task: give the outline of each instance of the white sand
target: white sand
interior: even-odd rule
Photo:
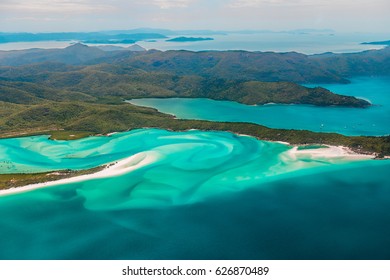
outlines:
[[[24,192],[40,188],[49,187],[59,185],[84,181],[94,179],[117,176],[118,175],[130,172],[157,161],[160,156],[157,152],[153,152],[149,151],[140,153],[114,163],[108,164],[106,168],[98,172],[91,174],[79,176],[42,183],[32,184],[21,187],[18,187],[4,190],[0,190],[0,196],[5,195]]]
[[[288,151],[288,154],[294,158],[301,156],[308,156],[312,158],[322,158],[333,159],[342,158],[350,160],[357,160],[372,159],[376,157],[373,155],[359,154],[346,147],[340,146],[328,146],[328,144],[326,148],[310,149],[298,150],[298,146],[293,147],[292,149]]]
[[[291,145],[290,143],[282,141],[271,141],[273,142],[281,144],[288,145],[288,146]]]

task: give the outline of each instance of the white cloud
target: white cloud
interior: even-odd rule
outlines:
[[[274,2],[273,0],[238,0],[230,2],[228,6],[232,8],[239,8],[256,7],[260,7],[264,5],[268,5]],[[279,0],[275,0],[277,1]]]
[[[360,7],[369,6],[369,7],[376,6],[384,6],[388,0],[371,0],[369,5],[366,0],[232,0],[228,3],[228,7],[233,8],[259,8],[272,6],[279,7],[301,7],[318,7],[327,6],[336,9],[341,6],[346,7],[346,6],[355,7],[361,5]]]
[[[161,9],[180,8],[184,8],[188,7],[192,0],[153,0],[153,4],[161,8]]]
[[[306,28],[314,26],[318,28],[329,28],[347,30],[381,30],[388,33],[390,4],[390,0],[246,0],[0,0],[0,31],[27,31],[90,30],[115,29],[129,29],[143,26],[176,29],[268,29],[280,30],[296,28]]]
[[[3,1],[0,4],[0,10],[3,12],[7,11],[14,12],[22,12],[45,13],[65,13],[69,12],[76,13],[84,13],[99,12],[113,10],[114,8],[113,6],[91,2],[87,0],[39,0],[21,1],[9,0],[7,1]]]
[[[283,6],[287,7],[292,6],[320,6],[334,3],[335,2],[342,2],[342,0],[235,0],[230,2],[228,6],[231,8],[244,8],[251,7],[258,8],[268,6]]]
[[[66,19],[65,17],[32,17],[27,16],[25,17],[18,17],[6,18],[6,20],[11,21],[21,21],[38,22],[51,22],[58,21]]]

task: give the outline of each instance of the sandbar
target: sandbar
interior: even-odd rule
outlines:
[[[105,169],[95,173],[63,179],[41,183],[32,184],[20,187],[10,188],[11,189],[0,190],[0,196],[24,192],[29,191],[36,189],[47,187],[55,186],[64,184],[75,183],[84,181],[89,180],[109,177],[113,177],[119,175],[130,172],[145,166],[151,164],[159,159],[160,155],[156,152],[152,151],[142,152],[116,162],[108,163]]]
[[[4,190],[0,190],[0,196],[30,191],[36,189],[73,183],[102,178],[111,177],[127,173],[156,162],[161,156],[160,154],[154,151],[148,151],[146,152],[141,152],[129,157],[106,165],[106,168],[98,172],[91,174],[79,176],[42,183],[31,184],[25,186],[12,188]],[[303,157],[303,158],[335,160],[339,160],[339,159],[348,161],[361,160],[367,160],[376,158],[374,154],[359,154],[347,147],[341,146],[331,146],[327,145],[326,147],[322,148],[298,150],[298,146],[291,146],[293,147],[284,153],[291,160],[298,160]],[[289,144],[284,142],[280,142],[278,143]]]

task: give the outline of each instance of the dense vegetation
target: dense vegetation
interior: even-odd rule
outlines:
[[[235,133],[245,134],[266,140],[288,141],[292,144],[330,144],[347,146],[360,153],[376,153],[378,157],[390,155],[390,136],[384,137],[348,137],[333,133],[318,133],[307,131],[272,129],[255,124],[241,123],[215,122],[191,120],[178,120],[166,115],[159,113],[152,109],[142,108],[130,105],[112,106],[108,105],[97,108],[90,108],[86,107],[76,108],[74,104],[64,104],[61,109],[57,108],[52,110],[53,106],[47,107],[46,115],[51,121],[51,128],[55,131],[46,131],[42,124],[46,121],[38,121],[32,122],[28,120],[24,125],[27,129],[32,123],[31,131],[40,134],[50,134],[53,139],[74,139],[94,134],[148,127],[153,127],[178,131],[193,129],[216,131],[229,131]],[[56,180],[93,173],[105,167],[100,167],[82,171],[65,170],[58,172],[54,172],[31,174],[0,174],[0,189],[6,189],[30,184]],[[85,114],[79,114],[79,119],[71,117],[72,113],[76,113],[81,110],[86,110]],[[63,118],[64,124],[55,120],[59,114],[67,116]],[[73,131],[70,129],[89,129],[89,132],[83,131]],[[29,110],[44,109],[39,106]],[[29,115],[28,111],[23,115]],[[24,127],[20,123],[20,128]]]
[[[77,171],[69,170],[64,170],[55,172],[51,172],[28,174],[0,174],[0,190],[7,189],[33,184],[59,180],[61,179],[79,176],[95,173],[105,168],[105,166],[100,166],[100,167],[84,170]]]
[[[74,100],[103,103],[121,103],[124,99],[155,97],[176,97],[205,98],[234,101],[250,105],[271,103],[300,104],[309,104],[321,106],[342,106],[363,108],[370,105],[367,101],[348,96],[337,95],[323,88],[309,88],[290,82],[268,82],[237,80],[228,80],[220,78],[208,78],[196,75],[178,75],[164,72],[148,71],[122,65],[102,64],[87,66],[80,66],[74,67],[60,64],[47,63],[30,66],[8,67],[0,68],[0,94],[0,101],[12,102],[22,104],[35,104],[44,99],[56,101],[67,101]]]
[[[372,50],[359,53],[343,54],[326,53],[319,55],[308,55],[292,52],[285,53],[263,52],[231,51],[205,51],[201,52],[181,51],[168,51],[164,52],[153,50],[145,52],[134,52],[123,50],[105,52],[97,48],[77,44],[64,49],[44,50],[35,49],[20,51],[0,52],[0,65],[7,66],[27,65],[32,63],[53,62],[64,63],[68,65],[94,65],[104,63],[122,67],[134,68],[149,72],[153,71],[169,73],[175,75],[194,75],[206,78],[215,78],[219,79],[270,82],[286,81],[298,83],[348,83],[348,77],[359,75],[390,75],[390,47],[380,50]]]
[[[265,140],[284,141],[294,144],[311,144],[316,143],[323,144],[344,145],[361,152],[376,153],[381,156],[390,155],[390,137],[349,137],[333,133],[318,133],[300,130],[271,129],[260,125],[243,123],[216,122],[192,120],[179,120],[169,115],[163,114],[153,109],[135,106],[130,104],[113,105],[76,102],[47,102],[42,104],[32,105],[20,105],[9,109],[9,115],[1,118],[0,127],[2,137],[11,137],[34,134],[51,134],[54,139],[73,139],[87,135],[104,134],[115,131],[125,131],[131,129],[150,127],[179,131],[183,131],[191,129],[222,131],[230,131],[236,133],[251,135]]]

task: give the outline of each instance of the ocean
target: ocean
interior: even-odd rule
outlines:
[[[185,42],[166,42],[170,38],[147,41],[140,41],[136,43],[149,50],[156,49],[164,51],[169,50],[187,50],[192,51],[215,50],[219,51],[228,50],[267,51],[286,52],[293,51],[308,54],[315,54],[327,52],[343,53],[356,52],[373,49],[380,49],[384,47],[380,45],[362,45],[361,42],[381,41],[388,40],[390,33],[361,33],[357,32],[351,33],[329,31],[323,32],[283,32],[241,33],[226,33],[226,35],[187,35],[183,34],[183,36],[194,37],[211,37],[215,39],[211,41]],[[19,50],[33,48],[66,48],[77,41],[43,41],[41,42],[27,42],[5,43],[0,44],[0,50],[8,51],[11,50]],[[128,47],[130,44],[116,44],[116,46]],[[92,46],[98,46],[95,44],[86,44]]]
[[[182,42],[168,42],[162,39],[151,42],[137,42],[146,49],[171,50],[188,50],[192,51],[215,50],[219,51],[230,50],[263,51],[288,52],[293,51],[308,54],[316,54],[328,52],[343,53],[357,52],[372,49],[379,49],[385,47],[378,45],[362,45],[361,42],[381,41],[388,40],[390,34],[374,33],[369,34],[365,33],[344,33],[329,31],[325,32],[284,32],[274,33],[270,32],[239,34],[241,33],[228,33],[225,35],[214,35],[194,36],[188,35],[188,37],[213,37],[214,41]]]

